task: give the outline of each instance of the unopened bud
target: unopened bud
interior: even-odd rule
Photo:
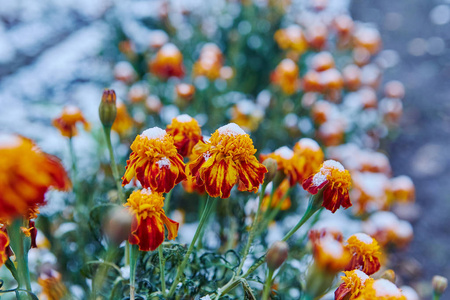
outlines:
[[[267,159],[263,161],[263,165],[267,168],[268,172],[265,175],[264,183],[267,184],[271,182],[275,177],[277,173],[277,163],[275,159],[271,158],[267,158]]]
[[[283,241],[277,241],[271,246],[267,252],[266,259],[267,265],[270,270],[275,270],[279,268],[284,262],[287,259],[288,255],[289,248],[287,243]]]
[[[435,275],[432,279],[432,285],[434,293],[438,295],[442,295],[445,291],[446,290],[448,285],[448,281],[447,278],[437,275]]]
[[[388,280],[393,283],[395,284],[396,279],[396,275],[394,271],[391,269],[387,269],[389,270],[384,271],[380,277],[381,278]]]
[[[102,123],[104,127],[112,127],[113,124],[116,118],[117,111],[116,102],[116,95],[114,90],[105,89],[103,93],[101,102],[99,108],[99,116]]]
[[[131,229],[132,217],[126,208],[122,207],[117,207],[112,209],[108,215],[104,223],[104,229],[105,235],[109,238],[111,242],[119,246],[124,240],[128,239]]]

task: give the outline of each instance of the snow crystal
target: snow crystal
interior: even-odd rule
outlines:
[[[238,135],[244,135],[246,134],[245,131],[240,128],[237,124],[233,123],[230,123],[226,125],[219,128],[218,130],[219,134],[224,135],[229,135],[233,136]]]
[[[209,151],[208,151],[204,153],[203,152],[203,156],[205,160],[205,162],[209,159],[211,155]]]
[[[355,270],[354,269],[355,273],[361,281],[363,284],[369,277],[369,276],[363,272],[359,270]]]
[[[21,142],[21,140],[18,136],[11,134],[0,134],[0,149],[9,148],[13,148],[19,146]]]
[[[171,164],[168,158],[166,157],[161,158],[159,161],[156,162],[158,165],[160,169],[164,167],[168,167],[168,169],[171,165]]]
[[[275,151],[275,154],[278,155],[284,159],[288,160],[292,158],[294,156],[294,152],[292,150],[285,146],[283,146]]]
[[[334,258],[338,259],[342,257],[343,253],[343,246],[337,241],[330,237],[328,238],[326,238],[321,241],[321,245],[323,246],[323,250]]]
[[[364,233],[358,233],[354,235],[358,240],[366,244],[371,244],[373,242],[373,238],[368,235]]]
[[[141,135],[149,139],[161,139],[166,135],[166,131],[158,127],[152,127],[154,128],[150,128],[144,131],[143,131]]]
[[[149,188],[145,188],[141,190],[140,193],[146,195],[151,195],[152,193],[151,189]]]
[[[374,282],[373,287],[376,291],[376,296],[378,297],[391,296],[395,296],[399,297],[402,295],[400,290],[396,287],[397,286],[388,280],[384,279],[379,279]]]
[[[329,176],[330,171],[326,169],[321,169],[319,172],[314,175],[312,182],[313,186],[319,186],[324,183],[327,179],[328,174]]]
[[[308,138],[303,138],[299,140],[297,144],[301,147],[304,148],[308,148],[314,151],[316,151],[320,150],[320,146],[319,145],[315,140]]]
[[[190,116],[186,114],[183,114],[178,116],[177,115],[176,120],[183,123],[190,122],[192,120],[192,116],[191,118]]]

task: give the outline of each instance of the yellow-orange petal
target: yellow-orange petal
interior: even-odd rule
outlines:
[[[358,269],[369,275],[370,275],[376,272],[380,269],[380,260],[381,253],[379,250],[379,246],[377,241],[371,237],[366,234],[362,233],[358,233],[353,235],[348,238],[347,243],[345,247],[352,253],[352,258],[350,262],[346,268],[347,271],[352,270]]]

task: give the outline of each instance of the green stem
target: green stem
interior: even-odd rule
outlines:
[[[435,292],[433,292],[433,299],[431,300],[440,300],[441,295]]]
[[[166,194],[164,202],[164,210],[166,214],[169,212],[171,196],[172,196],[173,189],[172,189]]]
[[[110,159],[110,164],[113,176],[115,181],[118,194],[121,203],[125,203],[125,197],[123,192],[122,183],[119,173],[118,168],[116,163],[112,145],[111,140],[111,129],[112,128],[103,126],[103,128],[107,145],[109,151]]]
[[[19,275],[16,268],[14,264],[9,257],[8,257],[6,261],[5,260],[5,265],[11,273],[15,280],[19,283],[20,279]]]
[[[163,253],[163,244],[161,244],[158,248],[160,264],[160,274],[161,286],[162,294],[165,298],[166,293],[166,289],[165,274],[165,259]]]
[[[320,205],[317,205],[317,195],[311,195],[309,202],[308,207],[305,213],[301,219],[294,228],[291,229],[285,236],[282,240],[282,241],[286,241],[304,224],[314,213],[320,209]],[[321,194],[320,197],[321,199]]]
[[[197,228],[192,241],[184,258],[182,262],[179,266],[174,280],[171,286],[168,296],[169,298],[172,297],[175,292],[175,291],[180,280],[187,263],[196,243],[201,231],[207,220],[214,202],[213,201],[209,196],[208,196],[206,205],[199,222],[199,224]]]
[[[268,300],[269,298],[270,290],[271,292],[272,279],[274,271],[273,269],[269,269],[268,272],[268,273],[264,287],[263,293],[262,300]]]
[[[110,262],[114,261],[114,259],[117,253],[115,247],[111,246],[109,246],[106,254],[104,262],[99,265],[98,270],[93,280],[92,287],[92,299],[96,299],[97,295],[102,288],[105,280],[107,276],[109,268],[116,266]],[[120,272],[120,268],[118,271]]]
[[[25,240],[26,238],[22,232],[21,228],[24,224],[24,219],[20,218],[13,221],[11,225],[8,229],[11,245],[16,257],[17,269],[18,277],[19,281],[18,283],[20,289],[25,289],[31,293],[32,293],[30,276],[28,266],[28,251],[30,242]],[[25,296],[20,296],[20,299],[29,299],[29,293]]]
[[[136,269],[137,261],[139,253],[139,249],[137,245],[130,245],[131,249],[130,254],[130,300],[135,300],[135,289],[136,273]]]
[[[78,192],[77,177],[77,162],[73,144],[73,139],[71,136],[69,139],[69,148],[71,159],[72,164],[71,168],[72,174],[73,192],[74,192],[76,196]]]
[[[263,184],[261,190],[260,189],[258,208],[255,216],[253,222],[252,226],[250,230],[249,237],[246,246],[245,246],[242,258],[236,274],[239,275],[242,269],[254,238],[256,232],[256,228],[258,224],[262,201],[264,197],[267,184]]]

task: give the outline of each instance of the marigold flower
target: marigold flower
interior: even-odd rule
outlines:
[[[30,140],[21,136],[5,134],[0,134],[0,191],[0,219],[7,221],[18,216],[26,216],[39,205],[43,205],[46,202],[44,196],[48,189],[52,187],[61,190],[68,190],[71,186],[70,181],[59,159],[54,156],[44,153]]]
[[[177,98],[181,99],[184,101],[191,101],[193,97],[195,92],[195,88],[193,85],[185,83],[181,83],[176,85],[175,90]]]
[[[331,234],[327,234],[317,239],[311,239],[313,250],[313,255],[315,263],[319,268],[333,274],[342,271],[348,264],[351,258],[351,254],[344,246],[341,241],[336,240]]]
[[[52,269],[48,269],[41,273],[38,279],[38,284],[42,287],[42,291],[38,299],[47,300],[56,300],[63,299],[67,293],[67,289],[62,280],[62,277],[60,273]]]
[[[3,265],[8,258],[8,256],[6,252],[9,245],[9,239],[8,235],[4,231],[0,229],[0,267]]]
[[[272,201],[269,208],[270,196],[273,187],[273,183],[269,183],[265,191],[265,195],[262,201],[261,208],[264,212],[268,209],[273,209],[277,207],[278,206],[280,201],[281,201],[288,191],[290,187],[289,181],[285,178],[279,185],[276,189],[273,196]],[[290,197],[287,196],[283,201],[283,202],[280,207],[281,210],[288,210],[291,206],[291,201]]]
[[[355,47],[358,47],[366,49],[372,55],[376,54],[381,48],[381,39],[379,31],[377,29],[369,27],[360,27],[355,32],[353,37],[353,41],[355,45]]]
[[[261,155],[260,157],[263,162],[267,158],[273,158],[277,162],[278,170],[283,172],[287,177],[289,181],[290,186],[294,186],[297,182],[300,183],[303,181],[304,177],[302,173],[303,169],[303,162],[298,156],[294,155],[294,151],[285,146],[283,146],[274,152],[267,155]]]
[[[343,282],[338,288],[335,292],[335,300],[353,300],[357,298],[368,283],[375,281],[363,272],[359,270],[353,270],[351,271],[344,271],[345,276],[340,276]]]
[[[311,63],[312,68],[317,72],[321,72],[335,67],[335,64],[334,59],[330,52],[326,51],[325,51],[317,53],[313,57]]]
[[[286,94],[290,95],[296,92],[298,88],[298,81],[299,69],[296,63],[290,59],[286,58],[280,62],[274,71],[271,76],[271,81],[280,87],[282,91]]]
[[[204,76],[210,80],[214,80],[220,77],[220,72],[223,65],[223,55],[221,51],[218,46],[212,43],[206,43],[202,48],[198,61],[194,63],[193,69],[193,73],[194,77],[200,76]]]
[[[349,197],[348,190],[351,184],[351,178],[349,173],[339,162],[332,160],[326,160],[321,166],[318,172],[312,175],[305,180],[302,185],[305,190],[314,195],[323,189],[323,201],[322,206],[334,213],[340,206],[347,208],[352,206]]]
[[[391,179],[390,182],[390,188],[393,195],[394,201],[405,203],[412,202],[414,202],[415,198],[415,189],[414,184],[411,179],[410,177],[406,176],[402,175],[404,176],[399,176]]]
[[[250,138],[236,123],[231,123],[218,129],[214,132],[209,140],[205,143],[201,141],[195,146],[194,150],[198,154],[197,158],[188,164],[188,174],[196,177],[197,184],[204,185],[207,192],[211,197],[229,198],[232,187],[237,183],[239,191],[250,191],[257,192],[260,184],[262,184],[264,179],[264,175],[267,171],[266,167],[259,162],[254,155],[256,151]]]
[[[253,102],[249,100],[241,100],[236,105],[231,108],[231,122],[235,123],[244,129],[250,131],[255,131],[258,127],[264,117],[264,111],[258,106]]]
[[[142,134],[137,136],[131,146],[132,153],[130,154],[130,158],[127,162],[126,171],[122,179],[122,185],[128,184],[132,178],[136,177],[144,188],[150,188],[156,192],[168,192],[178,183],[186,179],[185,170],[185,165],[181,156],[177,151],[175,146],[173,137],[166,133],[166,131],[157,127],[153,127],[142,132]]]
[[[274,39],[277,43],[280,48],[284,50],[290,49],[299,54],[303,54],[308,48],[308,43],[300,26],[296,25],[292,25],[284,29],[280,29],[276,31],[274,35]]]
[[[303,76],[302,81],[302,87],[305,92],[317,92],[322,93],[324,88],[321,81],[321,77],[319,72],[312,70],[310,70]]]
[[[317,136],[323,143],[327,147],[341,145],[344,140],[345,130],[345,126],[342,121],[342,119],[332,119],[320,125],[317,132]]]
[[[369,275],[370,275],[376,272],[380,269],[380,263],[379,258],[381,254],[379,250],[379,246],[377,241],[368,235],[363,233],[358,233],[353,235],[348,238],[347,243],[345,247],[352,253],[352,258],[349,264],[346,268],[347,271],[358,269]]]
[[[342,74],[344,86],[346,89],[350,91],[354,91],[358,89],[361,85],[361,70],[357,65],[351,64],[349,65],[348,65],[342,69]]]
[[[52,122],[53,126],[57,128],[63,136],[70,138],[77,135],[77,130],[76,126],[78,123],[82,123],[84,127],[84,130],[89,131],[90,127],[89,123],[85,119],[81,111],[77,107],[73,106],[65,106],[59,118],[55,118]]]
[[[305,179],[312,175],[320,166],[324,160],[324,154],[318,143],[312,139],[308,138],[302,138],[295,144],[293,149],[294,151],[294,155],[300,158],[302,166],[302,178],[300,184]]]
[[[169,240],[173,240],[177,237],[179,224],[166,216],[163,208],[164,204],[164,198],[162,194],[163,193],[153,192],[149,189],[141,189],[133,192],[128,199],[126,204],[124,206],[128,207],[134,218],[132,223],[131,234],[129,237],[130,244],[139,245],[139,250],[144,251],[153,251],[163,243],[165,236],[165,229],[164,225],[167,227]]]
[[[366,283],[366,287],[361,291],[360,296],[354,300],[371,300],[375,299],[382,300],[407,300],[405,296],[404,296],[399,288],[394,284],[388,280],[384,279],[377,279],[377,280]]]
[[[355,213],[359,215],[364,213],[368,213],[387,208],[388,204],[388,198],[390,195],[390,187],[388,178],[384,173],[358,172],[352,172],[353,188],[350,193],[352,200],[355,205]]]
[[[183,58],[182,54],[176,46],[172,43],[168,43],[159,49],[155,57],[149,64],[150,71],[161,79],[165,80],[171,77],[178,77],[180,78],[184,76]]]
[[[115,79],[123,82],[127,84],[129,84],[136,80],[136,72],[130,62],[126,61],[121,61],[116,64],[113,71]]]
[[[325,48],[328,36],[328,31],[327,27],[324,23],[320,22],[316,22],[315,24],[309,25],[305,33],[305,35],[310,47],[319,50]]]
[[[193,148],[199,141],[203,140],[201,129],[197,121],[193,118],[186,114],[181,115],[173,119],[171,124],[167,125],[166,132],[172,136],[174,140],[174,144],[177,149],[179,154],[184,157],[190,156]]]
[[[132,85],[128,92],[128,99],[129,99],[131,103],[139,103],[145,101],[148,96],[150,91],[146,83],[139,82]]]
[[[123,102],[119,101],[117,103],[117,113],[116,118],[112,126],[112,130],[113,130],[118,133],[121,137],[128,135],[131,131],[133,129],[134,121],[129,114],[126,106]]]
[[[384,92],[386,96],[386,97],[391,98],[403,99],[405,95],[405,90],[404,86],[401,82],[393,80],[386,83],[384,87]]]

